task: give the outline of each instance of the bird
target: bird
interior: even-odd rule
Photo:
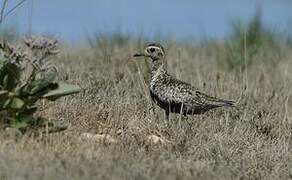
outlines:
[[[164,119],[167,124],[170,120],[170,113],[181,114],[185,116],[189,115],[202,114],[212,109],[220,107],[231,107],[235,106],[235,102],[230,100],[226,100],[210,96],[200,91],[195,87],[188,83],[178,79],[168,73],[167,69],[165,65],[166,57],[166,53],[164,47],[159,43],[151,43],[146,46],[144,52],[134,54],[133,57],[145,57],[151,60],[151,77],[149,86],[150,96],[153,102],[157,105],[164,110],[165,117]]]

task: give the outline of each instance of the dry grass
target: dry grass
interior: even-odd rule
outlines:
[[[42,102],[39,114],[49,119],[54,119],[70,123],[70,128],[63,132],[54,134],[26,135],[17,139],[9,137],[3,131],[0,137],[0,179],[71,179],[186,179],[287,179],[292,178],[292,157],[291,144],[292,120],[290,95],[292,79],[292,54],[288,54],[275,65],[265,64],[255,64],[248,69],[247,73],[234,71],[228,72],[217,67],[216,52],[204,47],[191,47],[172,43],[168,44],[168,66],[171,73],[180,78],[191,83],[207,93],[225,98],[238,100],[239,109],[219,109],[200,116],[190,116],[186,119],[179,116],[172,116],[172,122],[170,126],[165,126],[163,122],[163,113],[157,106],[153,106],[148,94],[147,83],[149,77],[146,60],[136,61],[130,56],[140,49],[133,42],[129,44],[110,48],[102,48],[95,50],[89,48],[65,49],[60,57],[55,62],[59,69],[61,78],[78,84],[85,89],[82,93],[61,99],[54,103]],[[117,142],[111,144],[80,140],[80,135],[86,132],[111,135]],[[147,144],[146,139],[148,135],[156,135],[166,140],[166,144]]]

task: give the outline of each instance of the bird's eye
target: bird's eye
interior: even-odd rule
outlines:
[[[150,48],[149,50],[152,54],[155,50],[155,48]]]

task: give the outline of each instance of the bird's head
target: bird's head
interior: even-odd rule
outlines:
[[[157,43],[150,43],[152,44],[148,44],[145,49],[144,53],[140,53],[134,54],[134,57],[141,57],[139,56],[149,57],[154,61],[161,59],[163,59],[165,56],[165,51],[161,44]]]

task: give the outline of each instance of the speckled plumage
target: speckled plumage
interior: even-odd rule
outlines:
[[[234,102],[220,99],[206,95],[207,94],[202,93],[190,84],[177,79],[170,75],[168,73],[164,65],[165,52],[163,48],[160,44],[154,43],[148,45],[145,50],[145,53],[137,54],[133,55],[136,57],[139,56],[143,56],[148,57],[152,59],[151,78],[149,89],[150,89],[150,94],[152,99],[160,108],[164,109],[165,113],[165,118],[168,122],[169,118],[169,113],[179,113],[184,115],[191,114],[201,114],[209,110],[217,107],[228,106],[233,106]]]

